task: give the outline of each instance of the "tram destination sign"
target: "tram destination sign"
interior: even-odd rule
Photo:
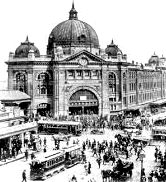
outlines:
[[[139,158],[141,159],[145,158],[145,154],[140,154]]]

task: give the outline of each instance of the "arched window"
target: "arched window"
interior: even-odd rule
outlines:
[[[116,91],[116,75],[112,72],[111,72],[108,77],[108,83],[110,92],[115,93]]]
[[[15,89],[21,91],[21,92],[25,92],[26,93],[27,92],[26,88],[27,90],[27,84],[26,75],[23,73],[18,73],[17,72],[16,77]]]
[[[46,89],[43,85],[43,87],[41,87],[41,94],[46,94]]]
[[[37,88],[37,92],[36,93],[40,95],[40,94],[45,95],[52,95],[53,93],[53,86],[52,77],[49,73],[45,72],[40,73],[37,77],[38,84]]]

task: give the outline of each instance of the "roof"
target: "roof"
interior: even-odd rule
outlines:
[[[166,102],[166,99],[162,99],[155,101],[150,104],[159,105],[160,105]]]
[[[63,147],[62,150],[64,150],[66,152],[70,152],[76,150],[81,150],[81,146],[77,145],[73,145],[71,146]]]
[[[80,122],[72,121],[62,121],[48,120],[39,120],[38,123],[41,124],[51,124],[64,125],[80,125],[81,123]]]
[[[166,131],[166,126],[154,126],[152,129],[152,130],[159,131]]]
[[[0,90],[0,101],[5,102],[17,102],[26,101],[30,101],[31,99],[31,97],[25,93],[17,90]]]
[[[57,151],[53,150],[54,151],[51,151],[44,153],[41,154],[41,153],[35,156],[37,157],[33,160],[36,161],[44,162],[47,161],[53,158],[56,158],[62,155],[64,155],[64,152],[60,150],[55,150]]]

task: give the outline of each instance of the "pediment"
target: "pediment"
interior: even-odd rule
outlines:
[[[101,64],[102,62],[106,62],[103,59],[85,50],[83,50],[81,51],[76,53],[68,57],[62,61],[60,62],[64,64],[66,63],[67,64],[75,64],[85,66],[89,64]]]

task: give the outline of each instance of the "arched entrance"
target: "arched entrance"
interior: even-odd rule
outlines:
[[[86,89],[82,89],[76,92],[70,97],[69,102],[69,115],[74,115],[91,114],[98,114],[99,103],[97,98],[95,94],[92,92]]]
[[[48,113],[49,115],[50,111],[50,104],[46,103],[41,103],[37,105],[37,113],[42,116],[47,116]]]

